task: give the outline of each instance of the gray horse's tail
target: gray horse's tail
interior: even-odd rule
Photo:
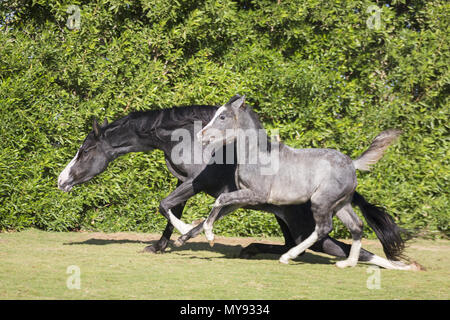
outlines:
[[[404,249],[406,240],[410,237],[410,233],[397,225],[392,217],[381,208],[367,202],[362,195],[355,191],[352,202],[360,207],[362,213],[368,224],[374,231],[381,243],[387,258],[391,260],[397,260],[404,257],[402,253]],[[391,143],[395,141],[397,137],[401,134],[401,130],[389,129],[377,135],[368,149],[358,158],[353,161],[354,166],[357,170],[370,171],[370,166],[374,164],[383,156],[385,151]]]
[[[353,203],[359,206],[364,217],[368,224],[374,231],[381,243],[386,256],[390,260],[400,260],[401,258],[406,259],[406,258],[402,253],[405,247],[405,242],[413,235],[408,231],[401,228],[395,223],[393,218],[381,208],[366,201],[363,196],[356,192],[353,194]]]
[[[388,146],[401,134],[401,131],[396,129],[390,129],[380,133],[378,136],[376,136],[369,148],[359,157],[353,161],[354,166],[357,170],[368,171],[370,170],[370,166],[376,163],[383,155]]]

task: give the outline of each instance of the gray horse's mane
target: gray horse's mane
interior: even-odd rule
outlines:
[[[256,130],[257,129],[261,129],[265,130],[265,129],[260,120],[258,115],[253,109],[251,106],[246,106],[245,111],[250,117],[252,121],[255,125]]]
[[[244,112],[247,113],[254,125],[255,130],[263,130],[264,134],[264,139],[268,139],[265,141],[268,143],[264,144],[258,143],[259,148],[261,151],[270,152],[271,150],[272,141],[270,137],[267,134],[267,132],[264,127],[260,120],[258,115],[253,109],[251,106],[246,105]]]

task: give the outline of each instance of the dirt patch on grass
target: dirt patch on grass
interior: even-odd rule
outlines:
[[[126,240],[138,242],[145,242],[159,240],[160,236],[156,234],[143,234],[122,232],[112,233],[93,232],[91,233],[87,233],[87,234],[90,238],[102,240]]]
[[[414,244],[407,247],[409,248],[426,251],[440,252],[445,251],[450,251],[450,247],[448,246],[437,246],[429,245],[431,246],[417,245]]]

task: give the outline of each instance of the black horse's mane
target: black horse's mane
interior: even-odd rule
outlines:
[[[196,121],[201,121],[204,127],[211,119],[217,110],[218,106],[204,105],[193,105],[191,106],[182,106],[165,109],[141,111],[135,111],[117,120],[105,127],[105,131],[115,130],[115,128],[127,125],[131,126],[138,132],[142,134],[161,128],[167,130],[174,130],[193,123]]]

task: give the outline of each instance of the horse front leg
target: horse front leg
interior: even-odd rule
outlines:
[[[206,237],[211,246],[215,245],[214,244],[214,235],[212,231],[213,225],[216,220],[217,220],[220,209],[226,206],[234,206],[236,209],[248,205],[257,205],[265,203],[267,199],[259,194],[249,189],[242,189],[234,192],[226,193],[221,194],[216,200],[214,204],[213,208],[208,217],[203,223],[203,228],[205,232]]]
[[[173,214],[171,209],[175,207],[185,203],[190,197],[194,196],[197,192],[193,185],[193,180],[191,179],[182,183],[173,191],[165,198],[160,202],[159,211],[179,232],[183,234],[187,232],[192,228],[192,224],[187,224],[181,221],[177,216]]]
[[[144,248],[144,252],[151,253],[157,253],[159,252],[164,253],[165,249],[166,249],[174,229],[173,225],[169,222],[167,222],[166,226],[160,239],[154,244],[148,246]],[[171,210],[175,216],[179,219],[180,219],[184,209],[185,204],[183,203],[172,208]]]
[[[164,198],[160,203],[159,210],[160,212],[168,221],[161,237],[157,243],[148,246],[144,248],[144,252],[152,253],[163,252],[167,246],[174,229],[173,225],[170,221],[173,215],[179,222],[181,217],[187,200],[196,193],[192,185],[192,179],[184,182],[178,180],[176,189],[171,192],[168,197]]]
[[[174,243],[175,246],[178,247],[182,246],[188,240],[197,236],[203,231],[204,221],[191,229],[186,233],[180,236]],[[219,219],[231,212],[232,212],[239,208],[241,206],[235,206],[232,205],[228,206],[224,206],[220,208],[217,219]]]

